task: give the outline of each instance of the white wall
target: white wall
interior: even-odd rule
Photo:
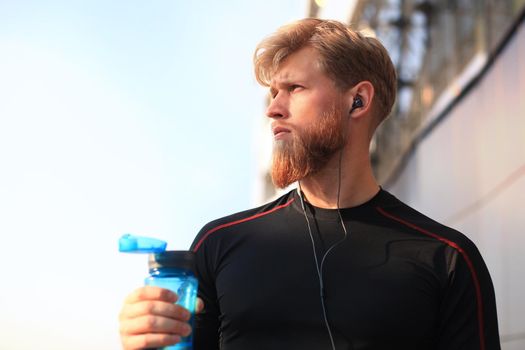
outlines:
[[[495,286],[503,350],[525,349],[525,234],[525,211],[523,205],[525,198],[525,25],[522,24],[518,32],[484,78],[419,145],[399,177],[389,190],[412,206],[439,221],[463,232],[477,244],[489,268]]]

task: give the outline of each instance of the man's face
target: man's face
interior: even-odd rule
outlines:
[[[274,145],[272,171],[272,180],[276,186],[283,188],[321,170],[333,155],[345,145],[345,114],[346,109],[344,93],[337,89],[334,83],[323,71],[318,62],[318,55],[313,48],[303,48],[290,56],[284,61],[274,75],[270,88],[272,100],[267,110],[268,117],[272,118],[272,129],[274,136]]]

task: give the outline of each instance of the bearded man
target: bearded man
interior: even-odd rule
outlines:
[[[369,154],[369,145],[375,129],[389,114],[395,99],[396,73],[386,50],[376,39],[365,37],[338,22],[318,19],[305,19],[283,27],[259,45],[254,55],[255,73],[259,82],[270,88],[271,100],[266,113],[271,120],[274,143],[272,177],[276,186],[283,188],[297,182],[298,187],[266,205],[222,218],[207,224],[197,236],[192,246],[196,256],[200,303],[205,308],[195,318],[194,350],[298,349],[477,349],[500,349],[493,285],[487,269],[475,245],[461,233],[437,223],[404,204],[379,186],[373,175]],[[191,332],[186,322],[190,317],[184,309],[172,304],[177,297],[168,291],[144,286],[129,296],[121,312],[121,337],[125,349],[157,347],[175,343]]]

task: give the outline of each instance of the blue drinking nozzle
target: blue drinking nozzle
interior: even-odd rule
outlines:
[[[147,237],[140,236],[136,236],[129,234],[124,234],[119,240],[119,251],[129,253],[160,253],[165,251],[167,246],[166,242],[161,240]]]

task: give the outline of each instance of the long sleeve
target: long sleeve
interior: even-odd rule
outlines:
[[[204,308],[203,312],[195,316],[194,331],[194,350],[210,350],[219,349],[219,329],[218,308],[215,301],[203,291],[203,288],[199,288],[199,296],[204,302]]]
[[[471,243],[464,249],[450,249],[447,258],[449,266],[448,284],[444,290],[440,309],[439,340],[438,350],[499,350],[500,346],[494,289],[488,270],[477,248]]]
[[[199,282],[199,289],[198,296],[204,301],[204,310],[195,316],[194,325],[194,332],[193,341],[195,350],[212,350],[219,349],[220,335],[220,323],[219,318],[220,312],[215,284],[214,268],[210,264],[211,258],[206,251],[208,249],[205,244],[198,249],[198,243],[204,233],[204,229],[197,237],[194,242],[191,249],[195,252],[196,262],[196,272]]]

